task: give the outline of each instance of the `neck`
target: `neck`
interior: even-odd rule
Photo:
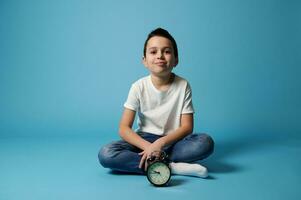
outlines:
[[[151,75],[151,79],[155,86],[156,85],[158,87],[164,86],[170,84],[173,80],[174,75],[175,74],[171,73],[167,76],[161,77],[160,76],[156,76],[152,74]]]

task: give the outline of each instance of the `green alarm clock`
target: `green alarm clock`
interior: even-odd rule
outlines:
[[[151,155],[147,160],[148,167],[147,168],[146,174],[149,181],[151,183],[155,186],[166,186],[170,180],[171,176],[171,170],[169,166],[169,160],[167,154],[163,151],[157,152],[159,151],[156,151],[151,154]]]

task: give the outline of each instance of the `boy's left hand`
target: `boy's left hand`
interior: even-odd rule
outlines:
[[[143,151],[138,154],[143,156],[142,157],[140,161],[139,168],[143,168],[142,167],[144,164],[144,169],[146,172],[147,168],[147,160],[150,156],[152,152],[157,151],[161,151],[163,147],[164,146],[162,141],[159,139],[157,140],[151,144]]]

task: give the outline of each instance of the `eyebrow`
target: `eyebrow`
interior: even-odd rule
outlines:
[[[157,49],[159,48],[157,47],[152,47],[148,48],[148,50]],[[166,49],[167,48],[172,49],[172,47],[166,46],[167,47],[163,47],[162,49]]]

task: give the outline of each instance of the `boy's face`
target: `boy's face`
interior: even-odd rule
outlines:
[[[153,36],[155,37],[150,38],[147,44],[146,49],[146,54],[144,58],[143,56],[143,63],[145,67],[149,69],[152,74],[159,76],[165,76],[170,74],[174,66],[175,67],[178,63],[178,59],[175,58],[174,51],[172,44],[170,40],[164,37],[158,36]]]

